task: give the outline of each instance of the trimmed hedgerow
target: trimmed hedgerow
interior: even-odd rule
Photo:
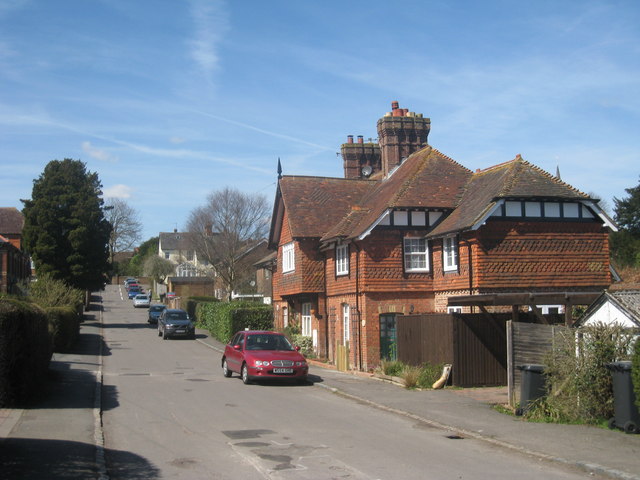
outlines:
[[[52,343],[48,328],[48,321],[46,313],[36,305],[11,299],[0,299],[0,407],[15,407],[28,401],[32,396],[38,392],[46,375],[52,354]]]

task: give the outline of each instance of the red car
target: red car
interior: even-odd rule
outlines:
[[[221,362],[222,367],[225,377],[231,377],[234,372],[239,373],[245,385],[255,380],[268,379],[292,379],[302,383],[307,382],[308,366],[305,358],[299,351],[299,347],[294,347],[282,333],[268,331],[251,331],[245,330],[235,334],[232,339],[226,346]]]

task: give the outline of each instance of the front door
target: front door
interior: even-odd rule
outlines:
[[[380,354],[381,360],[389,360],[393,361],[397,360],[397,348],[396,325],[397,314],[395,313],[380,314]]]

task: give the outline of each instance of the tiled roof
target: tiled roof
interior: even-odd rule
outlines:
[[[352,206],[356,204],[366,192],[375,186],[375,182],[370,180],[359,180],[321,177],[283,176],[279,182],[279,188],[288,218],[292,234],[294,238],[313,237],[321,237],[325,232],[338,223],[347,215]]]
[[[360,199],[342,220],[323,236],[324,241],[341,236],[352,238],[362,234],[389,208],[425,208],[450,210],[454,208],[463,192],[463,188],[472,174],[472,172],[432,147],[426,147],[407,158],[390,176],[381,180]]]
[[[24,218],[21,212],[17,209],[13,207],[4,207],[0,209],[0,233],[5,234],[21,234],[24,224]]]
[[[191,239],[191,234],[188,232],[160,232],[159,237],[159,244],[162,251],[175,250],[180,250],[184,251],[189,250],[193,250],[194,245]]]
[[[470,228],[486,214],[495,204],[497,200],[507,198],[550,198],[570,200],[586,199],[590,197],[539,168],[524,160],[518,155],[515,159],[487,169],[475,172],[466,186],[455,210],[436,227],[429,235],[433,237]]]
[[[612,292],[609,290],[608,295],[612,297],[631,314],[635,318],[636,322],[640,322],[640,290],[624,290],[622,291],[616,291]]]

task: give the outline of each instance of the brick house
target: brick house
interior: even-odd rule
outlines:
[[[32,274],[31,263],[30,258],[27,253],[22,250],[21,240],[24,223],[24,218],[21,212],[15,208],[11,207],[0,208],[0,293],[18,293],[20,283],[28,281]]]
[[[377,122],[379,143],[365,143],[360,136],[355,143],[351,135],[341,148],[345,178],[281,176],[278,182],[268,246],[278,253],[273,275],[274,318],[278,329],[295,321],[305,335],[311,336],[318,355],[334,360],[339,345],[349,345],[350,363],[363,371],[374,367],[390,354],[397,316],[405,314],[471,310],[475,307],[458,307],[452,299],[468,297],[485,298],[497,295],[564,295],[588,293],[591,299],[611,283],[608,232],[616,227],[592,198],[517,156],[513,160],[473,172],[427,144],[430,120],[392,103],[392,110]]]

